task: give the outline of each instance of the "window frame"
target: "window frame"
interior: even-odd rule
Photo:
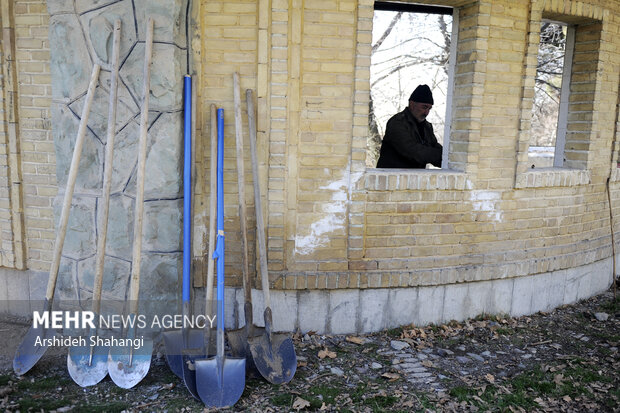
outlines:
[[[449,57],[448,62],[448,84],[446,94],[446,107],[444,115],[444,128],[443,141],[442,164],[440,169],[432,169],[435,171],[450,171],[449,166],[449,159],[450,135],[452,128],[452,119],[454,103],[453,99],[454,93],[456,68],[458,44],[459,20],[459,11],[458,7],[434,5],[426,5],[410,3],[399,3],[387,1],[375,1],[373,8],[373,16],[376,11],[397,11],[410,13],[448,15],[452,15],[452,26]],[[365,169],[373,169],[382,170],[386,168],[367,168]]]
[[[570,92],[575,45],[575,35],[576,29],[575,25],[558,22],[567,26],[567,30],[564,61],[563,66],[562,80],[556,135],[556,140],[553,166],[559,168],[564,166],[564,154],[566,142],[566,136],[568,128],[568,120]],[[555,21],[544,19],[541,21],[550,21],[555,23]]]

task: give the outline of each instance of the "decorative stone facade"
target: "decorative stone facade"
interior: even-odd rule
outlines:
[[[63,254],[56,298],[88,302],[93,286],[97,235],[101,224],[99,216],[105,159],[113,26],[116,19],[121,20],[120,69],[113,176],[103,289],[103,298],[125,300],[131,271],[135,190],[140,114],[142,97],[146,18],[152,16],[155,22],[149,110],[149,125],[145,189],[145,216],[143,238],[141,296],[152,300],[177,302],[177,287],[180,276],[180,256],[182,245],[182,143],[183,77],[187,70],[186,24],[187,1],[160,2],[123,0],[114,2],[71,1],[67,2],[49,1],[49,34],[51,53],[52,111],[52,132],[56,153],[56,164],[59,193],[55,202],[55,216],[59,217],[61,204],[91,69],[94,63],[103,66],[91,109]]]

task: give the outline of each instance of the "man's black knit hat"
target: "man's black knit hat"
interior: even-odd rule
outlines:
[[[423,103],[434,104],[434,102],[431,90],[428,85],[424,84],[425,85],[420,85],[414,90],[409,99],[410,101],[414,101],[419,103]]]

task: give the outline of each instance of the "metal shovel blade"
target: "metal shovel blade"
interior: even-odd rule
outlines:
[[[255,363],[258,370],[265,379],[271,383],[280,384],[289,382],[293,377],[296,371],[297,363],[296,354],[292,340],[288,334],[272,333],[271,337],[266,333],[252,337],[248,337],[249,346]]]
[[[196,376],[196,368],[195,364],[197,360],[203,360],[214,356],[216,352],[212,350],[216,348],[215,338],[215,334],[203,334],[203,340],[200,344],[205,344],[205,347],[191,347],[183,350],[182,360],[183,360],[182,366],[183,380],[187,388],[194,398],[201,400],[197,389]]]
[[[232,406],[240,399],[245,387],[245,358],[220,357],[216,356],[205,360],[195,360],[197,387],[200,398],[207,407],[213,407],[220,408]]]
[[[259,375],[249,347],[248,338],[263,334],[264,328],[257,327],[253,324],[252,309],[252,305],[250,301],[246,301],[244,305],[244,312],[246,325],[243,327],[238,329],[225,331],[230,346],[232,355],[235,357],[246,357],[246,369],[250,377],[258,377]],[[249,281],[247,283],[249,286]]]
[[[67,358],[67,365],[70,376],[76,383],[82,387],[92,386],[104,379],[108,372],[108,363],[109,347],[105,346],[71,346]],[[89,334],[88,342],[90,343],[90,337],[95,337]]]
[[[22,375],[29,371],[41,358],[48,348],[48,340],[52,339],[57,334],[54,330],[40,326],[34,327],[34,326],[29,329],[16,351],[13,363],[14,372],[18,375]]]
[[[182,363],[182,378],[186,387],[192,396],[197,400],[201,400],[198,392],[196,380],[196,369],[195,364],[196,360],[205,358],[206,353],[204,348],[190,348],[183,350]]]
[[[114,346],[110,348],[108,360],[108,371],[115,384],[122,388],[128,389],[133,387],[143,379],[148,372],[150,367],[153,348],[153,341],[149,338],[144,337],[141,346],[133,346],[129,345],[123,346]],[[135,338],[135,330],[131,329],[126,337],[131,338]]]
[[[184,348],[202,348],[204,345],[204,334],[201,330],[189,329],[187,332],[187,344],[184,346],[183,330],[168,331],[163,333],[166,360],[173,373],[182,379],[183,377],[183,356]]]
[[[259,377],[253,355],[249,347],[249,338],[262,334],[259,328],[253,325],[251,325],[249,335],[245,326],[239,329],[226,331],[226,333],[233,357],[246,358],[246,369],[249,377]]]

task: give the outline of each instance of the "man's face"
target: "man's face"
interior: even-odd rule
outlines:
[[[421,122],[426,119],[433,105],[432,104],[415,102],[413,101],[409,101],[409,108],[414,118],[419,122]]]

